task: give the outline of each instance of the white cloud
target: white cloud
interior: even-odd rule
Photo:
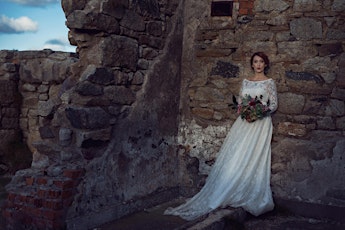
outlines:
[[[49,49],[57,51],[75,52],[76,47],[75,46],[71,46],[68,40],[63,38],[59,38],[61,39],[52,39],[45,42],[43,49]]]
[[[24,5],[33,6],[45,6],[45,5],[58,3],[61,1],[59,0],[8,0],[8,1]]]
[[[24,16],[17,18],[9,18],[3,15],[0,18],[0,33],[17,33],[32,32],[36,32],[38,29],[38,23],[25,16]]]

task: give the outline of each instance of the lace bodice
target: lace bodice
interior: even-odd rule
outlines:
[[[262,102],[266,104],[268,100],[269,102],[269,107],[271,111],[272,112],[277,111],[276,110],[278,106],[278,100],[275,82],[274,81],[273,79],[269,79],[260,81],[250,81],[246,79],[244,79],[242,83],[242,86],[240,92],[240,96],[249,95],[252,97],[263,95]],[[241,102],[240,99],[239,102]]]

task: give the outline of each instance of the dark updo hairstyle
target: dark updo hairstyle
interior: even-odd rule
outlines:
[[[252,69],[253,69],[252,64],[253,66],[253,60],[255,56],[257,56],[261,57],[264,61],[264,62],[266,65],[264,69],[264,73],[267,74],[268,71],[270,66],[269,67],[270,63],[270,62],[267,55],[263,52],[257,52],[253,54],[250,60],[250,64]]]

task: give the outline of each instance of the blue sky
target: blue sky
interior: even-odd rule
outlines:
[[[75,47],[70,45],[68,39],[68,29],[65,24],[66,19],[61,6],[61,0],[0,0],[0,50],[41,50],[46,48],[58,51],[75,52]]]

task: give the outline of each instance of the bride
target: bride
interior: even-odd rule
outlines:
[[[229,206],[234,207],[241,207],[253,215],[257,216],[266,212],[271,211],[274,207],[270,185],[271,143],[272,131],[273,127],[270,115],[277,109],[278,103],[275,81],[270,78],[266,77],[266,73],[269,68],[269,60],[266,54],[262,52],[257,52],[252,55],[250,62],[254,75],[250,78],[243,80],[240,92],[238,111],[240,115],[235,122],[226,137],[215,162],[203,188],[195,195],[185,203],[175,208],[169,208],[163,213],[167,215],[176,215],[187,220],[192,220],[210,212],[216,208]],[[249,107],[253,105],[260,108],[254,111]]]

